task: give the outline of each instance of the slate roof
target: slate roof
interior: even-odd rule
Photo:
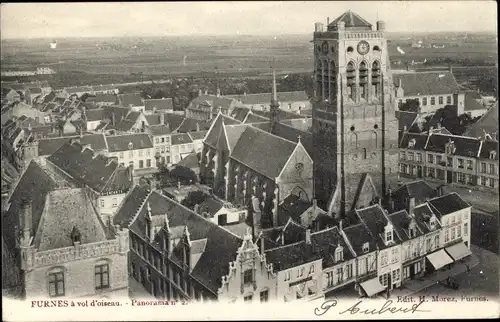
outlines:
[[[112,238],[104,224],[95,209],[89,197],[85,192],[84,188],[77,188],[75,189],[66,189],[51,191],[47,195],[43,214],[40,221],[40,225],[36,230],[37,232],[34,240],[35,246],[39,251],[43,251],[74,246],[70,236],[72,231],[75,227],[80,234],[81,244],[86,244],[105,241]]]
[[[222,129],[223,125],[228,125],[239,124],[240,122],[232,118],[226,116],[220,113],[216,117],[212,124],[211,128],[209,129],[207,134],[203,142],[216,149],[220,136],[223,135]],[[229,139],[229,134],[228,137]]]
[[[113,94],[97,94],[97,95],[90,97],[87,98],[86,101],[87,102],[103,103],[107,103],[118,104],[117,96]]]
[[[183,166],[191,169],[200,167],[199,162],[199,161],[196,153],[190,153],[190,154],[181,159],[177,164],[179,166]]]
[[[224,125],[224,129],[225,129],[228,142],[228,146],[231,152],[233,150],[236,144],[245,130],[247,126],[248,125],[242,124],[237,124],[233,125]]]
[[[171,114],[167,113],[165,114],[164,115],[164,120],[165,124],[168,124],[171,130],[172,131],[176,130],[182,123],[184,120],[184,116],[175,114]],[[159,113],[154,115],[145,115],[146,120],[147,120],[149,125],[152,126],[157,125],[161,125],[160,121],[160,117]]]
[[[393,80],[395,87],[398,87],[400,80],[404,91],[404,96],[436,95],[441,95],[458,93],[460,90],[459,86],[452,72],[447,71],[431,72],[411,72],[393,73]]]
[[[163,99],[145,99],[144,102],[145,106],[145,110],[150,111],[152,111],[154,107],[157,111],[161,110],[173,110],[173,103],[172,98],[165,98]]]
[[[477,137],[475,138],[484,137],[485,132],[491,135],[495,132],[498,140],[499,129],[499,125],[498,114],[499,113],[498,106],[498,102],[497,102],[476,122],[468,126],[464,135],[472,137]]]
[[[496,160],[497,162],[499,159],[499,146],[498,141],[488,140],[482,142],[482,144],[480,154],[480,158],[485,159]],[[496,153],[494,158],[490,159],[490,153],[491,151],[495,151]]]
[[[460,197],[457,193],[453,192],[427,201],[429,203],[434,213],[440,217],[466,208],[471,207],[471,205]]]
[[[396,111],[396,117],[398,120],[398,127],[399,131],[404,131],[405,125],[407,130],[408,132],[412,127],[417,119],[418,115],[419,114],[415,112],[401,111]]]
[[[313,140],[312,133],[303,131],[280,122],[275,125],[274,135],[293,142],[298,142],[300,135],[302,144],[310,156],[313,156]],[[267,132],[271,132],[271,125],[269,121],[264,123],[256,123],[251,125],[255,127]]]
[[[279,114],[279,119],[281,120],[290,119],[294,119],[307,118],[306,116],[298,114],[281,109],[280,108],[278,112]],[[270,119],[271,114],[269,113],[271,112],[267,111],[253,110],[252,112],[256,114],[264,117],[268,119]]]
[[[348,10],[340,16],[331,22],[328,26],[336,26],[339,22],[343,22],[345,23],[345,27],[367,27],[371,28],[372,25],[367,21],[355,13],[350,10]]]
[[[180,125],[177,129],[177,132],[184,133],[193,132],[204,131],[208,131],[210,128],[212,123],[209,121],[202,121],[190,118],[184,118],[184,119]]]
[[[410,237],[408,231],[410,223],[412,219],[406,210],[401,210],[388,215],[389,218],[393,225],[393,227],[395,231],[398,236],[402,241],[406,241],[410,239]]]
[[[171,143],[172,147],[174,145],[186,144],[193,143],[193,142],[190,136],[186,133],[177,133],[171,135]]]
[[[283,200],[278,206],[278,226],[285,225],[290,218],[296,222],[300,223],[301,219],[300,217],[304,212],[310,208],[311,203],[303,201],[296,195],[291,194],[284,198]]]
[[[226,97],[234,99],[244,104],[248,105],[265,104],[269,104],[272,98],[272,93],[252,93],[254,94],[238,95],[226,95]],[[308,101],[309,99],[305,91],[292,91],[288,92],[277,92],[277,98],[278,102],[289,102]]]
[[[300,131],[307,132],[312,132],[312,118],[303,118],[301,119],[288,119],[280,121],[281,124],[294,128]]]
[[[356,254],[353,254],[349,248],[347,243],[337,227],[335,227],[321,231],[317,232],[311,234],[311,242],[314,246],[315,250],[318,251],[323,259],[323,268],[330,267],[336,264],[335,259],[335,249],[339,246],[343,247],[343,261],[347,261],[354,258]]]
[[[425,150],[434,152],[443,153],[446,151],[445,146],[450,140],[453,141],[456,149],[453,154],[455,155],[467,157],[478,157],[481,141],[478,139],[465,137],[461,136],[447,135],[435,134],[431,134],[427,143]]]
[[[217,112],[217,110],[220,106],[223,110],[228,110],[231,106],[232,104],[236,102],[235,100],[226,96],[219,96],[214,95],[202,94],[191,101],[188,107],[189,108],[193,106],[197,106],[198,105],[207,103],[214,108],[214,112]]]
[[[269,122],[269,120],[268,119],[264,117],[250,112],[250,114],[249,112],[244,120],[244,123],[247,124],[258,123],[265,122]]]
[[[132,143],[132,150],[142,149],[153,148],[153,143],[149,135],[145,133],[134,133],[136,134],[131,134],[111,136],[107,136],[106,139],[109,152],[117,152],[130,150],[129,147],[129,143]]]
[[[106,118],[106,114],[104,109],[102,108],[98,108],[100,109],[94,109],[86,110],[85,113],[87,122],[94,121],[100,121],[105,119]]]
[[[476,100],[473,96],[473,95],[478,93],[474,92],[471,92],[475,94],[470,95],[472,94],[470,92],[466,92],[465,94],[464,103],[464,110],[465,112],[469,111],[478,110],[486,110],[487,108],[482,104]]]
[[[191,137],[191,138],[193,141],[198,140],[203,140],[206,135],[208,131],[201,131],[197,132],[191,132],[187,134]]]
[[[279,175],[297,145],[292,142],[258,129],[251,127],[247,127],[236,144],[230,156],[233,159],[247,166],[253,170],[273,180]],[[266,156],[266,162],[262,162],[262,156]]]
[[[57,187],[57,183],[47,174],[43,170],[34,160],[32,160],[16,185],[12,194],[9,199],[10,205],[9,209],[2,215],[2,234],[5,240],[7,248],[12,249],[16,249],[15,231],[14,226],[21,228],[22,218],[22,205],[24,201],[32,202],[32,227],[36,229],[39,225],[43,210],[45,206],[46,197],[49,192]]]
[[[156,125],[148,127],[149,132],[154,136],[164,135],[169,134],[172,132],[171,128],[167,125]]]
[[[377,204],[361,209],[357,209],[356,212],[361,221],[365,224],[370,231],[374,237],[377,244],[380,249],[383,249],[387,247],[385,243],[383,238],[385,238],[384,233],[384,228],[389,221],[385,215],[384,211],[381,207]],[[393,238],[396,243],[400,241],[398,237],[394,236]]]
[[[236,260],[237,250],[242,245],[242,240],[228,231],[207,220],[185,207],[169,198],[154,192],[147,196],[147,200],[140,200],[147,193],[141,188],[134,188],[133,192],[127,196],[122,207],[120,209],[114,219],[114,223],[119,225],[121,221],[126,222],[132,219],[129,229],[140,236],[145,237],[145,220],[147,209],[146,203],[149,203],[152,217],[162,216],[167,215],[170,229],[187,226],[191,241],[206,239],[206,245],[196,265],[190,274],[215,294],[221,286],[221,278],[229,273],[229,262]],[[141,204],[146,205],[140,209]]]
[[[247,115],[250,111],[250,109],[246,107],[234,107],[233,111],[231,113],[231,117],[239,121],[239,122],[243,122],[247,116]]]
[[[432,187],[423,180],[419,180],[406,183],[401,186],[393,191],[392,192],[392,198],[395,202],[397,210],[401,210],[407,207],[405,200],[409,200],[409,198],[415,198],[415,205],[418,205],[424,202],[429,198],[435,197],[436,191]]]
[[[99,154],[95,154],[94,150],[88,149],[84,149],[82,145],[76,142],[66,142],[63,146],[46,159],[53,163],[77,181],[90,187],[94,190],[101,193],[127,190],[131,187],[132,183],[124,173],[118,169],[121,168],[115,160]]]
[[[68,142],[72,139],[78,139],[82,145],[90,145],[94,151],[107,150],[106,142],[104,134],[88,134],[81,137],[77,136],[63,137],[52,138],[40,139],[38,141],[38,152],[39,156],[43,156],[50,155],[59,149],[64,143]]]
[[[427,202],[422,204],[415,207],[413,212],[416,223],[418,227],[419,227],[423,234],[426,234],[430,232],[430,227],[428,224],[430,219],[434,213]],[[435,216],[440,220],[441,216]],[[437,223],[437,227],[439,228],[440,227],[439,223]]]
[[[265,255],[268,263],[272,263],[273,265],[274,271],[283,271],[295,267],[308,263],[321,259],[320,253],[314,252],[311,244],[308,244],[304,241],[302,241],[297,243],[283,246],[269,250],[265,251]]]
[[[363,245],[368,242],[369,248],[369,253],[377,249],[377,245],[373,236],[369,229],[362,223],[358,224],[352,225],[348,227],[343,229],[344,234],[346,235],[347,239],[353,250],[357,256],[363,255]]]
[[[126,94],[117,94],[119,103],[122,107],[137,106],[144,106],[144,103],[140,94],[141,93],[130,93]]]

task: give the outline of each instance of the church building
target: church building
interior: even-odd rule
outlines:
[[[375,30],[369,22],[349,10],[327,25],[325,30],[322,23],[316,23],[314,35],[314,70],[315,92],[313,100],[313,148],[315,197],[319,206],[338,218],[343,217],[352,212],[356,206],[354,202],[355,196],[359,193],[361,181],[375,188],[374,198],[384,196],[389,187],[391,179],[396,177],[397,171],[398,141],[398,124],[395,115],[397,108],[394,92],[385,32],[385,22],[378,21]],[[364,178],[366,173],[372,180]]]

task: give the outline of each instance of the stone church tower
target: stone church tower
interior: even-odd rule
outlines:
[[[326,31],[321,23],[315,23],[314,41],[314,65],[315,96],[313,100],[313,126],[315,195],[319,204],[337,217],[344,217],[354,206],[353,200],[359,192],[358,186],[364,173],[369,174],[378,193],[382,197],[388,189],[390,180],[397,174],[398,142],[397,120],[395,116],[396,107],[386,39],[384,33],[386,24],[379,20],[374,31],[370,23],[351,11],[348,11],[327,25]]]

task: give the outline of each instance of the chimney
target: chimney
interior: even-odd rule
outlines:
[[[412,197],[409,199],[409,203],[408,210],[409,214],[412,215],[414,211],[415,205],[415,199],[416,198]]]
[[[441,124],[439,121],[437,124],[437,129],[441,129]]]
[[[208,90],[206,88],[204,94],[207,95],[208,95]]]
[[[112,122],[112,126],[115,126],[116,120],[115,114],[113,111],[111,116]]]
[[[404,125],[403,132],[406,133],[407,131],[407,127],[408,126]]]
[[[195,204],[194,207],[194,209],[193,209],[195,213],[199,214],[199,207],[201,207],[197,204]]]
[[[177,185],[178,189],[182,188],[181,187],[181,183],[179,179]]]
[[[311,229],[306,229],[306,233],[305,238],[307,240],[305,240],[307,244],[311,244]]]
[[[220,89],[221,88],[217,87],[217,95],[215,96],[220,97],[221,94]]]
[[[198,91],[198,96],[201,96],[202,94],[202,92],[201,87]]]
[[[153,114],[155,114],[157,109],[156,106],[153,106],[152,110],[153,112]]]
[[[402,80],[400,77],[398,83],[399,84],[398,87],[401,88],[402,86]]]
[[[31,237],[32,223],[32,206],[31,201],[24,201],[23,206],[22,204],[23,214],[23,238],[25,241],[29,241]]]
[[[161,113],[160,116],[160,124],[163,125],[165,124],[165,117],[164,113]]]
[[[313,204],[313,210],[316,211],[317,207],[317,199],[314,199],[312,200]]]
[[[450,63],[449,68],[449,72],[452,73],[453,71],[452,65]]]
[[[265,245],[264,238],[265,237],[261,236],[260,241],[260,251],[261,255],[264,254],[265,250]]]
[[[199,132],[200,130],[200,126],[198,122],[196,124],[196,131]]]
[[[339,230],[341,230],[342,232],[343,228],[343,221],[342,218],[339,222]]]
[[[327,27],[330,23],[330,17],[327,17]]]

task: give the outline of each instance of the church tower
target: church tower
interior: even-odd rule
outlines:
[[[398,137],[395,100],[392,88],[392,78],[385,34],[385,23],[379,20],[374,31],[370,23],[349,10],[329,24],[324,31],[322,23],[315,23],[314,41],[314,70],[315,96],[313,100],[313,125],[315,197],[320,205],[338,217],[343,217],[351,210],[358,186],[364,173],[369,174],[380,196],[384,196],[389,184],[389,180],[397,174],[397,141]]]

